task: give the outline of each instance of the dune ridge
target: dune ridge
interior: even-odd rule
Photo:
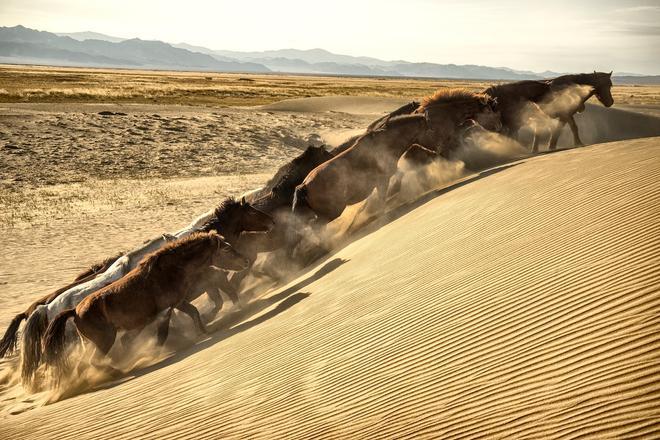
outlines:
[[[192,438],[222,437],[233,438],[475,438],[650,438],[660,433],[660,317],[660,137],[597,145],[539,156],[500,167],[429,196],[407,208],[400,209],[360,238],[287,285],[257,298],[266,309],[153,367],[136,372],[130,380],[17,415],[1,415],[1,438]]]

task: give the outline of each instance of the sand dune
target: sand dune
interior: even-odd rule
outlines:
[[[154,367],[139,371],[130,380],[16,415],[3,414],[0,426],[1,438],[203,438],[434,437],[450,438],[657,437],[660,394],[660,222],[660,137],[591,146],[539,156],[486,172],[428,196],[413,206],[402,208],[358,239],[284,287],[255,299],[243,320]]]

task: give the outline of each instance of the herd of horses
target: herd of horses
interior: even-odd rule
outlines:
[[[373,197],[380,209],[384,209],[394,176],[402,160],[410,159],[420,163],[450,156],[459,147],[465,135],[476,127],[517,138],[522,127],[534,130],[533,151],[538,151],[542,139],[549,140],[548,149],[555,149],[562,126],[569,124],[576,145],[582,145],[573,114],[584,110],[586,101],[594,95],[607,107],[613,105],[611,73],[595,72],[591,74],[566,75],[551,80],[523,81],[492,86],[479,93],[462,89],[444,88],[418,102],[411,102],[371,123],[364,132],[329,150],[324,147],[311,147],[282,167],[264,187],[247,193],[239,200],[229,198],[176,233],[161,235],[128,252],[115,255],[87,269],[67,285],[39,299],[12,320],[0,343],[0,356],[8,356],[17,349],[19,324],[27,319],[21,337],[20,370],[24,386],[34,390],[37,373],[42,366],[57,378],[70,370],[67,341],[76,337],[67,336],[67,323],[71,318],[81,338],[94,344],[87,363],[101,368],[119,332],[123,332],[120,342],[128,350],[136,334],[156,321],[158,346],[163,345],[168,335],[171,314],[176,309],[189,316],[200,333],[206,333],[207,329],[197,309],[190,303],[205,292],[214,304],[214,315],[223,307],[222,291],[235,304],[239,305],[241,284],[247,273],[258,273],[277,279],[282,275],[268,262],[268,256],[279,263],[285,260],[300,267],[308,263],[296,249],[303,239],[300,228],[311,226],[317,231],[341,215],[346,207]],[[255,266],[259,254],[267,257],[259,272]],[[540,118],[558,121],[552,126],[537,124]]]

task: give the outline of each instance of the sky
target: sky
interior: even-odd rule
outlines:
[[[483,65],[536,71],[587,72],[592,70],[660,74],[660,0],[530,0],[524,1],[470,0],[456,1],[434,0],[336,0],[317,2],[310,0],[243,1],[207,0],[170,1],[163,0],[0,0],[0,26],[22,25],[31,28],[53,32],[92,31],[125,38],[157,39],[171,43],[184,42],[213,49],[251,51],[291,48],[302,49],[322,48],[335,53],[358,56],[369,56],[388,60]]]

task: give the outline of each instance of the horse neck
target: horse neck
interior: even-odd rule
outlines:
[[[175,273],[195,271],[197,268],[201,269],[207,267],[210,263],[214,250],[213,248],[205,243],[187,243],[186,248],[180,249],[168,256],[169,264],[159,268],[167,273]]]

